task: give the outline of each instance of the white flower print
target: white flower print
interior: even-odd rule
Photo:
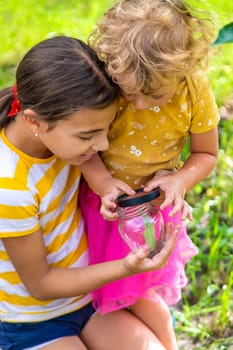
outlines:
[[[172,150],[175,150],[175,146],[177,150],[176,141],[172,141],[168,143],[164,148],[164,150],[168,150],[172,148],[174,149]]]
[[[137,149],[135,152],[136,157],[137,156],[141,156],[142,153],[141,150]]]
[[[165,116],[161,116],[159,119],[160,123],[163,124],[166,122],[167,117]]]
[[[132,128],[141,130],[145,128],[145,124],[133,122],[130,123],[130,124]]]
[[[209,126],[213,125],[213,121],[214,120],[210,119],[208,121],[208,126]]]
[[[181,106],[181,107],[180,111],[183,112],[187,111],[188,106],[188,102],[184,102]]]
[[[164,132],[164,137],[167,139],[169,139],[173,138],[173,133],[167,132],[165,134]]]
[[[156,113],[160,112],[160,107],[159,106],[155,106],[148,109]]]
[[[133,130],[129,132],[128,135],[130,136],[135,134],[135,130]]]
[[[157,144],[157,140],[152,140],[150,144],[152,145],[156,145]]]
[[[200,99],[202,100],[199,100],[199,105],[204,106],[205,106],[205,104],[204,100]]]
[[[111,167],[115,169],[116,170],[124,170],[128,167],[125,165],[123,165],[112,162],[108,163],[112,166]]]
[[[138,157],[142,155],[142,151],[139,149],[137,149],[135,145],[132,145],[130,148],[130,153],[136,155]]]
[[[136,185],[140,183],[140,179],[139,178],[134,180],[134,184]]]

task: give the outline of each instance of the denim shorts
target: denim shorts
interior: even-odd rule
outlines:
[[[78,336],[90,318],[95,312],[95,310],[90,303],[82,308],[74,312],[48,320],[40,322],[26,323],[18,323],[0,322],[0,349],[5,350],[24,350],[28,348],[32,348],[48,342],[52,342],[53,340],[67,336]]]

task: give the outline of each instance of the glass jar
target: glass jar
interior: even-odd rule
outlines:
[[[137,190],[135,195],[129,196],[125,194],[118,198],[119,229],[119,231],[122,237],[129,247],[134,250],[146,244],[150,246],[151,250],[148,257],[152,257],[160,251],[164,244],[164,224],[162,216],[159,210],[154,206],[150,202],[160,196],[160,192],[157,188],[149,193],[143,192],[143,189]]]

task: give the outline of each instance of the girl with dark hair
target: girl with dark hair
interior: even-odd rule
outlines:
[[[170,238],[161,254],[152,260],[146,259],[148,248],[139,250],[115,261],[89,266],[87,242],[83,222],[77,202],[80,177],[79,165],[88,160],[99,151],[104,151],[108,146],[107,133],[118,107],[118,88],[105,73],[103,66],[92,49],[79,40],[64,36],[59,36],[41,42],[32,48],[21,61],[16,72],[16,86],[0,91],[0,346],[1,350],[72,349],[82,350],[89,349],[97,350],[112,349],[161,349],[159,342],[147,326],[129,312],[123,310],[104,316],[96,314],[91,304],[91,291],[111,281],[137,273],[161,268],[166,262],[175,244],[178,228],[167,227]]]

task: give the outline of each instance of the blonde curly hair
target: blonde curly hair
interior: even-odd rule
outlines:
[[[149,95],[161,89],[166,91],[166,87],[172,86],[182,79],[186,75],[191,73],[196,69],[205,68],[207,65],[207,61],[210,45],[214,37],[213,24],[211,20],[203,17],[198,18],[191,9],[186,6],[182,0],[121,0],[106,12],[91,35],[89,36],[88,41],[89,45],[95,50],[100,59],[105,62],[107,71],[115,81],[121,85],[127,86],[131,94],[140,91],[145,94]]]

